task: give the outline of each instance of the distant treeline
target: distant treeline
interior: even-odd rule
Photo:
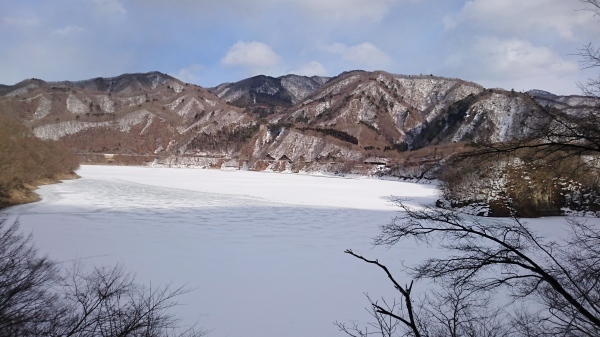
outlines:
[[[259,131],[260,126],[257,124],[253,124],[246,126],[241,126],[234,128],[224,127],[211,134],[208,134],[201,132],[190,142],[189,147],[191,149],[207,151],[226,151],[230,150],[237,151],[250,139]]]
[[[299,129],[303,131],[307,130],[311,130],[319,132],[325,135],[331,136],[335,138],[339,139],[343,141],[357,145],[359,140],[355,137],[343,131],[338,130],[329,128],[313,128],[304,127]]]
[[[35,137],[25,125],[9,117],[0,115],[0,208],[17,203],[29,201],[26,195],[30,194],[33,186],[44,183],[53,182],[70,174],[77,169],[79,165],[76,156],[61,144],[53,141],[43,141]]]

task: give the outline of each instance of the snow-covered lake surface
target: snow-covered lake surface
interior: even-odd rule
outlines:
[[[378,232],[379,226],[390,222],[399,210],[389,202],[392,195],[418,203],[429,203],[435,200],[436,186],[369,179],[237,171],[99,166],[83,166],[78,172],[83,178],[40,188],[41,202],[7,209],[10,217],[19,217],[23,232],[32,232],[38,249],[54,259],[66,263],[78,259],[94,265],[111,265],[121,263],[136,273],[139,283],[184,285],[195,290],[179,298],[181,305],[174,310],[188,323],[196,322],[214,337],[260,337],[342,336],[333,322],[366,322],[371,317],[363,308],[368,304],[363,292],[373,297],[394,295],[394,290],[380,270],[343,253],[347,247],[370,258],[377,258],[396,272],[401,283],[411,281],[400,272],[401,261],[411,261],[427,255],[427,250],[411,242],[390,248],[371,247],[371,240]]]

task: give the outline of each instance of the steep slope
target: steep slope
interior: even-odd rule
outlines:
[[[111,78],[104,78],[75,82],[47,82],[33,79],[22,82],[10,88],[0,101],[2,113],[20,117],[32,128],[35,135],[43,139],[61,140],[67,146],[77,152],[112,152],[134,155],[178,155],[192,151],[202,151],[204,146],[193,141],[200,136],[206,138],[228,129],[233,131],[255,124],[254,118],[245,113],[242,109],[231,106],[204,88],[186,84],[167,75],[153,72],[145,74],[129,74]],[[230,149],[211,147],[211,150],[221,150],[229,154]]]
[[[366,162],[410,165],[408,164],[434,160],[459,149],[470,141],[499,142],[522,137],[540,120],[533,117],[533,112],[540,108],[536,102],[576,111],[584,104],[579,97],[537,96],[498,89],[486,89],[474,83],[461,80],[429,76],[411,76],[395,75],[384,72],[351,71],[340,75],[327,81],[323,86],[289,108],[281,107],[279,113],[266,116],[271,127],[261,129],[258,138],[254,140],[252,158],[286,159],[293,163],[302,162]],[[428,151],[413,151],[422,148],[432,148]]]
[[[59,140],[79,154],[104,153],[137,156],[167,164],[220,167],[227,166],[240,167],[244,165],[254,169],[324,170],[345,171],[356,169],[363,172],[385,164],[389,167],[419,165],[425,162],[434,162],[473,141],[499,142],[522,137],[540,121],[532,116],[542,105],[575,113],[587,105],[586,98],[578,96],[558,96],[540,91],[521,93],[499,89],[487,89],[477,84],[457,79],[428,76],[395,75],[384,72],[350,71],[331,78],[288,75],[277,78],[258,76],[234,83],[226,83],[209,90],[185,83],[162,73],[132,74],[74,82],[46,82],[36,79],[27,80],[12,86],[0,86],[0,112],[24,120],[39,138]]]
[[[311,96],[288,110],[284,115],[273,117],[273,121],[282,123],[301,124],[311,128],[334,129],[348,134],[358,139],[358,143],[366,147],[392,147],[399,151],[417,149],[427,146],[455,142],[482,141],[497,142],[522,136],[526,131],[525,125],[529,124],[530,112],[537,107],[528,95],[496,89],[486,89],[476,84],[457,79],[450,79],[431,76],[408,76],[394,75],[383,72],[368,72],[356,71],[343,74],[331,80]],[[566,106],[571,106],[572,102],[563,101]]]

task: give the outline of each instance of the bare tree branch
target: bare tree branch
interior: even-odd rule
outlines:
[[[376,265],[384,271],[389,279],[393,284],[396,290],[398,290],[403,297],[406,307],[408,318],[401,317],[385,309],[377,304],[372,302],[372,306],[376,309],[377,312],[394,318],[400,321],[408,327],[413,333],[415,337],[420,337],[421,335],[418,329],[414,313],[411,295],[413,283],[404,287],[399,284],[395,279],[386,266],[380,263],[376,260],[369,260],[362,256],[356,254],[351,250],[349,249],[344,252],[368,263]]]
[[[176,336],[197,337],[205,335],[207,331],[199,330],[194,326],[182,327],[178,319],[168,311],[177,304],[176,297],[187,292],[183,287],[171,289],[169,285],[158,287],[144,287],[135,283],[135,278],[120,265],[111,268],[97,267],[88,270],[78,262],[65,272],[61,273],[56,264],[45,257],[40,257],[31,243],[31,237],[25,237],[19,233],[18,222],[8,226],[5,219],[0,219],[0,337],[19,336],[38,336],[119,337],[132,336],[161,337]]]

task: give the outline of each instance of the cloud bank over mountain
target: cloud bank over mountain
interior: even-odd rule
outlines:
[[[502,87],[523,90],[537,88],[562,94],[578,94],[577,83],[595,74],[581,69],[576,55],[577,49],[597,38],[598,19],[578,1],[548,0],[451,0],[447,1],[419,0],[268,0],[181,1],[171,2],[156,0],[59,0],[50,2],[36,0],[25,2],[0,2],[0,41],[4,48],[0,56],[0,84],[11,84],[33,77],[49,80],[75,80],[131,72],[162,71],[203,86],[211,86],[258,74],[277,76],[289,73],[329,76],[351,69],[382,70],[403,74],[432,74],[466,79],[491,87]]]

